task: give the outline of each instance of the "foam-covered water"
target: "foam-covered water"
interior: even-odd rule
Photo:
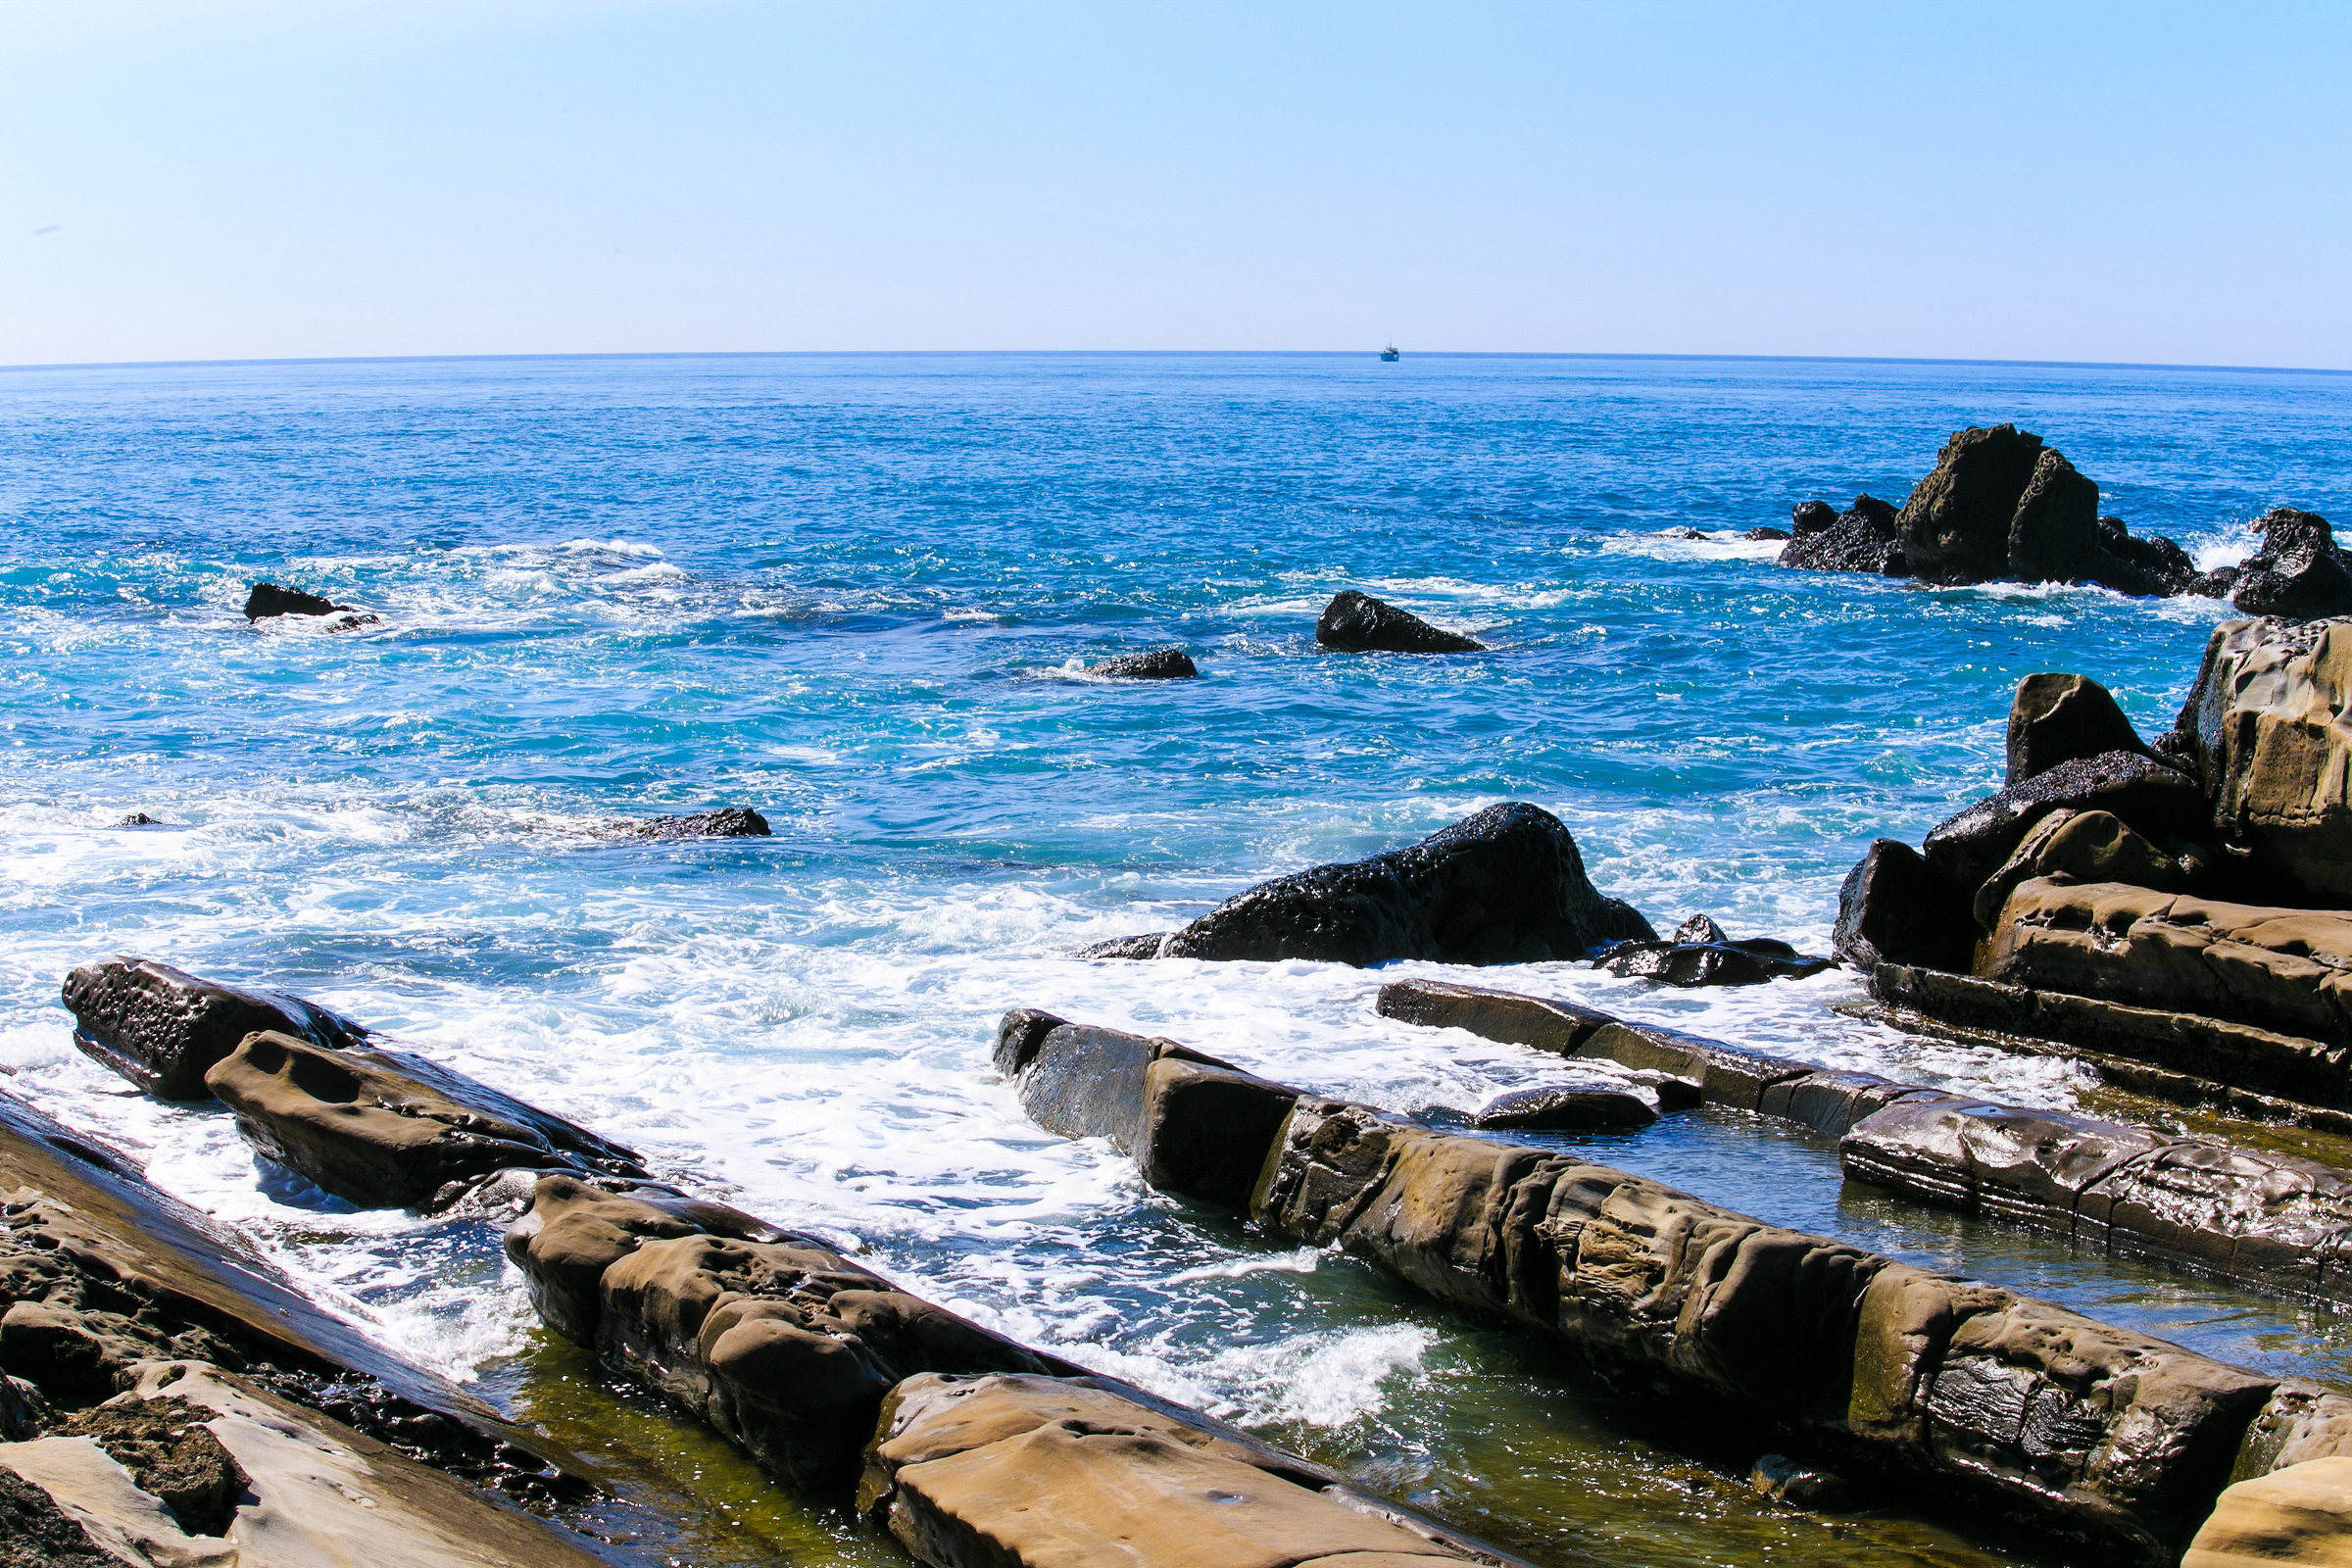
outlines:
[[[2082,669],[2113,687],[2145,733],[2165,728],[2224,605],[2044,586],[1955,590],[1782,571],[1742,533],[1808,496],[1901,495],[1954,427],[2014,418],[2067,451],[2132,526],[2230,560],[2272,503],[2344,514],[2352,380],[2325,375],[2051,368],[1567,360],[1066,356],[556,360],[14,371],[0,377],[0,1059],[20,1093],[131,1150],[161,1183],[240,1226],[388,1343],[462,1375],[491,1378],[537,1334],[486,1225],[353,1211],[257,1164],[220,1111],[152,1103],[73,1051],[56,986],[72,964],[120,950],[314,997],[427,1054],[643,1149],[662,1169],[852,1248],[956,1308],[1460,1509],[1480,1483],[1470,1390],[1548,1375],[1341,1258],[1282,1250],[1144,1191],[1122,1157],[1039,1133],[987,1063],[994,1018],[1015,1004],[1174,1036],[1276,1076],[1405,1110],[1459,1111],[1564,1070],[1536,1053],[1377,1018],[1378,974],[1311,964],[1083,963],[1084,942],[1174,925],[1265,875],[1403,844],[1496,800],[1534,799],[1570,822],[1596,881],[1669,926],[1691,911],[1821,949],[1840,877],[1872,836],[1918,837],[1997,781],[2008,691],[2032,669]],[[1847,1193],[1820,1143],[1720,1115],[1592,1144],[1609,1157],[1740,1208],[2017,1283],[2240,1359],[2346,1378],[2336,1321]],[[2066,1105],[2085,1085],[2060,1063],[1917,1040],[1843,1015],[1852,977],[1677,995],[1551,963],[1484,976],[1822,1062]],[[1362,587],[1492,643],[1491,654],[1435,660],[1318,654],[1313,616],[1338,587]],[[765,811],[770,841],[615,842],[618,819],[730,805]],[[348,632],[297,620],[249,629],[236,608],[256,577],[328,594],[381,617]],[[1193,651],[1200,681],[1119,685],[1085,678],[1084,661],[1167,641]],[[1714,1561],[1703,1539],[1591,1561]]]

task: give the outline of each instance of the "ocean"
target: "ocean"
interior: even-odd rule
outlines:
[[[889,1561],[888,1549],[746,1479],[723,1450],[639,1402],[623,1435],[585,1357],[547,1343],[486,1223],[353,1210],[254,1158],[221,1109],[151,1102],[74,1051],[57,988],[72,965],[122,951],[314,998],[436,1058],[641,1149],[662,1173],[831,1241],[964,1314],[1218,1413],[1550,1564],[1658,1565],[1762,1561],[2042,1562],[2034,1547],[1929,1514],[1831,1526],[1748,1498],[1746,1461],[1340,1256],[1277,1246],[1148,1190],[1109,1148],[1042,1134],[989,1065],[995,1019],[1014,1004],[1170,1037],[1312,1089],[1443,1116],[1563,1074],[1556,1057],[1377,1017],[1377,986],[1415,973],[1556,994],[1780,1054],[2058,1107],[2097,1099],[2079,1068],[1898,1033],[1865,1016],[1849,971],[1734,991],[1661,992],[1568,963],[1494,969],[1077,960],[1085,943],[1175,926],[1266,876],[1402,845],[1495,801],[1536,801],[1570,825],[1595,882],[1667,929],[1692,912],[1825,953],[1840,879],[1874,836],[1909,839],[1998,784],[2013,685],[2045,668],[2099,678],[2150,737],[2168,727],[2226,604],[2053,586],[1955,588],[1784,570],[1745,533],[1809,498],[1902,497],[1955,428],[2013,420],[2066,452],[2136,533],[2170,533],[2208,564],[2237,559],[2270,505],[2352,516],[2352,375],[2131,367],[1365,355],[723,356],[241,364],[0,371],[0,1068],[14,1092],[128,1151],[158,1183],[240,1229],[340,1312],[514,1409],[726,1482],[737,1514],[679,1534],[689,1561]],[[1841,1187],[1832,1145],[1726,1111],[1574,1145],[1759,1216],[1990,1278],[2245,1363],[2352,1385],[2352,1337],[2340,1319]],[[1458,658],[1329,655],[1311,636],[1322,603],[1352,586],[1490,644]],[[760,809],[773,838],[669,843],[614,838],[624,819],[726,806]],[[259,578],[330,595],[380,617],[345,633],[238,612]],[[1085,662],[1174,642],[1200,664],[1196,682],[1105,683]]]

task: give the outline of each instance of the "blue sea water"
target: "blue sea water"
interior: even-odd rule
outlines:
[[[18,1093],[130,1149],[163,1184],[222,1215],[389,1343],[489,1384],[536,1331],[483,1226],[349,1211],[255,1160],[219,1111],[147,1102],[74,1051],[56,987],[71,965],[120,950],[302,993],[646,1151],[662,1169],[852,1247],[962,1310],[1443,1500],[1458,1469],[1446,1391],[1493,1364],[1481,1332],[1390,1295],[1346,1260],[1272,1249],[1145,1192],[1117,1154],[1039,1134],[987,1064],[994,1018],[1016,1004],[1176,1037],[1284,1078],[1405,1110],[1458,1110],[1562,1071],[1550,1057],[1377,1018],[1378,974],[1312,964],[1086,963],[1075,947],[1181,922],[1264,876],[1403,844],[1496,800],[1536,800],[1571,825],[1596,882],[1667,927],[1691,912],[1823,949],[1840,877],[1873,836],[1909,838],[1997,784],[2009,692],[2031,670],[2093,674],[2151,735],[2167,726],[2225,604],[2050,587],[1949,588],[1780,570],[1744,533],[1809,497],[1901,496],[1959,426],[2014,419],[2101,483],[2104,509],[2219,564],[2249,548],[2248,521],[2277,503],[2347,515],[2352,377],[2320,373],[2032,366],[1361,355],[690,357],[270,364],[0,372],[0,1062]],[[2235,1359],[2352,1382],[2352,1344],[2336,1321],[1841,1191],[1828,1149],[1717,1116],[1606,1151],[1704,1198],[2038,1291]],[[1731,993],[1658,994],[1567,964],[1481,975],[1796,1055],[2064,1105],[2088,1084],[2066,1065],[1903,1036],[1838,1010],[1860,997],[1846,972]],[[1339,587],[1369,590],[1492,646],[1457,659],[1322,654],[1313,619]],[[733,805],[763,810],[773,839],[652,844],[610,835],[626,818]],[[328,594],[380,617],[358,630],[245,622],[237,608],[260,577]],[[1150,686],[1089,679],[1083,662],[1172,641],[1192,651],[1201,679]],[[1607,1562],[1717,1560],[1656,1541]]]

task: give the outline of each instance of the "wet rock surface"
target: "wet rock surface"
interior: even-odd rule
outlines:
[[[363,1026],[300,998],[279,993],[237,988],[204,980],[158,961],[122,956],[74,968],[63,984],[63,1002],[75,1017],[74,1042],[83,1052],[150,1093],[169,1100],[210,1099],[205,1073],[250,1033],[274,1030],[331,1050],[360,1044],[368,1033]]]
[[[250,590],[242,612],[251,620],[289,614],[323,616],[354,608],[338,604],[323,597],[267,582],[257,582]]]
[[[250,1480],[205,1423],[215,1413],[174,1395],[146,1399],[117,1400],[79,1412],[54,1428],[48,1436],[88,1438],[127,1471],[137,1488],[160,1500],[187,1535],[222,1536]]]
[[[1315,632],[1317,643],[1339,652],[1385,652],[1426,654],[1480,652],[1486,645],[1470,637],[1438,628],[1415,614],[1359,592],[1348,590],[1335,595],[1320,615]]]
[[[446,1208],[504,1170],[562,1168],[641,1179],[648,1174],[634,1152],[414,1054],[362,1048],[329,1051],[283,1033],[252,1033],[206,1074],[207,1087],[234,1113],[240,1133],[264,1155],[304,1175],[323,1190],[363,1207]]]
[[[1523,802],[1485,808],[1414,845],[1358,861],[1320,866],[1270,881],[1234,898],[1157,945],[1156,956],[1212,959],[1307,959],[1366,965],[1404,957],[1476,964],[1536,961],[1582,956],[1605,942],[1656,937],[1638,910],[1593,889],[1568,827],[1548,811]],[[1107,943],[1087,951],[1089,956],[1111,956]]]
[[[1085,668],[1089,674],[1107,679],[1148,680],[1196,678],[1199,673],[1196,663],[1182,646],[1171,646],[1110,658],[1088,664]]]
[[[1858,495],[1849,509],[1840,514],[1820,500],[1802,503],[1793,511],[1791,540],[1776,560],[1778,565],[1801,569],[1861,573],[1886,576],[1908,576],[1909,570],[1895,527],[1896,508],[1869,495]]]
[[[1381,1015],[1427,1027],[1457,1027],[1487,1038],[1570,1054],[1598,1030],[1619,1021],[1612,1015],[1573,1003],[1436,981],[1414,980],[1385,984],[1377,995],[1376,1009]]]
[[[1965,971],[1970,965],[1978,933],[1971,919],[1968,894],[1909,846],[1893,839],[1875,840],[1842,883],[1832,948],[1840,960],[1868,975],[1882,963],[1915,964],[1936,969]]]
[[[1662,984],[1685,988],[1761,984],[1780,978],[1803,978],[1830,967],[1831,960],[1801,954],[1788,942],[1770,938],[1731,939],[1708,915],[1692,915],[1664,942],[1629,942],[1612,945],[1592,963],[1619,978],[1646,978]]]
[[[2303,620],[2352,615],[2352,564],[2348,564],[2325,516],[2280,507],[2256,521],[2264,540],[2256,555],[2243,562],[2228,587],[2233,606],[2248,615]]]
[[[658,816],[630,824],[622,830],[626,836],[654,840],[696,838],[771,837],[770,824],[760,812],[749,808],[729,808],[691,815]]]
[[[1478,1127],[1491,1130],[1592,1130],[1641,1128],[1657,1121],[1657,1113],[1640,1097],[1622,1090],[1602,1087],[1553,1087],[1515,1091],[1496,1097],[1481,1108],[1472,1119]]]

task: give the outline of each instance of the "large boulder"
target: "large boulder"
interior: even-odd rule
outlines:
[[[1842,961],[1868,975],[1884,962],[1964,973],[1971,966],[1977,933],[1970,916],[1969,893],[1935,868],[1916,851],[1898,840],[1880,839],[1873,842],[1842,883],[1832,951]]]
[[[1067,1568],[1096,1563],[1144,1568],[1436,1568],[1505,1560],[1397,1510],[1369,1507],[1346,1486],[1325,1487],[1295,1460],[1229,1438],[1200,1420],[1141,1402],[1096,1380],[1004,1375],[968,1379],[927,1375],[909,1379],[891,1394],[866,1453],[858,1498],[859,1514],[884,1525],[915,1560],[932,1568]]]
[[[2203,790],[2181,769],[2137,753],[2115,752],[2061,763],[1970,806],[1932,830],[1923,845],[1926,862],[1951,883],[1972,893],[2011,858],[2030,830],[2054,810],[2107,811],[2146,838],[2159,842],[2192,833],[2204,826],[2209,811]]]
[[[1839,514],[1819,500],[1802,503],[1794,510],[1792,536],[1775,563],[1782,566],[1802,569],[1863,573],[1886,576],[1908,576],[1909,570],[1895,527],[1896,509],[1874,497],[1858,494],[1851,508]]]
[[[2284,1563],[2326,1568],[2352,1562],[2352,1457],[2332,1456],[2312,1460],[2235,1484],[2223,1493],[2210,1517],[2199,1527],[2180,1568],[2272,1568]]]
[[[2264,540],[2257,554],[2242,563],[2230,587],[2232,604],[2247,614],[2301,620],[2352,615],[2352,573],[2325,516],[2281,507],[2266,514],[2256,525]]]
[[[2009,859],[1981,885],[1971,906],[1978,927],[1991,931],[2011,891],[2020,883],[2037,878],[2076,883],[2121,882],[2159,891],[2199,892],[2210,865],[2192,846],[2172,854],[2136,833],[2110,812],[2058,810],[2042,817],[2027,834]]]
[[[2211,823],[2224,837],[2246,845],[2283,903],[2297,895],[2321,901],[2352,901],[2352,622],[2263,619],[2227,622],[2215,629],[2171,741],[2192,761],[2211,804]]]
[[[2227,1018],[2335,1045],[2352,1044],[2352,912],[2242,906],[2118,883],[2070,884],[2036,878],[2017,885],[2002,907],[1980,970],[1982,978],[2024,988],[2067,992],[2142,1007]]]
[[[64,981],[63,1002],[75,1018],[74,1042],[83,1052],[150,1093],[169,1100],[209,1099],[206,1072],[250,1033],[272,1030],[331,1050],[360,1044],[368,1032],[363,1026],[303,999],[280,993],[237,988],[204,980],[158,961],[122,956],[74,968]]]
[[[264,1155],[310,1178],[320,1189],[363,1207],[446,1208],[503,1171],[559,1169],[642,1179],[648,1174],[635,1153],[578,1126],[412,1054],[360,1048],[326,1050],[285,1033],[260,1032],[248,1036],[205,1075],[208,1089],[233,1111],[240,1133]]]
[[[2055,449],[2043,448],[2038,454],[2023,490],[2019,493],[2008,528],[2005,574],[2027,582],[2089,580],[2096,573],[2101,543],[2098,516],[2099,488]]]
[[[2046,672],[2027,675],[2019,683],[2007,722],[2005,785],[2014,786],[2062,763],[2118,752],[2152,755],[2110,692],[2102,684],[2079,674]]]
[[[1916,485],[1897,515],[1896,530],[1912,574],[1933,583],[1974,583],[2009,576],[2013,524],[2044,450],[2041,438],[2008,423],[1991,427],[1972,427],[1955,433],[1937,454],[1936,468]],[[2095,486],[2091,514],[2095,521]]]
[[[1636,909],[1593,889],[1572,835],[1556,816],[1529,803],[1510,803],[1487,808],[1414,845],[1358,861],[1319,866],[1268,882],[1238,896],[1158,944],[1156,956],[1213,959],[1308,959],[1365,966],[1398,958],[1485,964],[1574,958],[1620,939],[1655,941],[1655,932]]]
[[[1424,654],[1437,654],[1484,651],[1485,645],[1470,637],[1438,628],[1410,612],[1354,590],[1339,592],[1325,608],[1316,625],[1316,640],[1325,647],[1344,652],[1374,651]]]

